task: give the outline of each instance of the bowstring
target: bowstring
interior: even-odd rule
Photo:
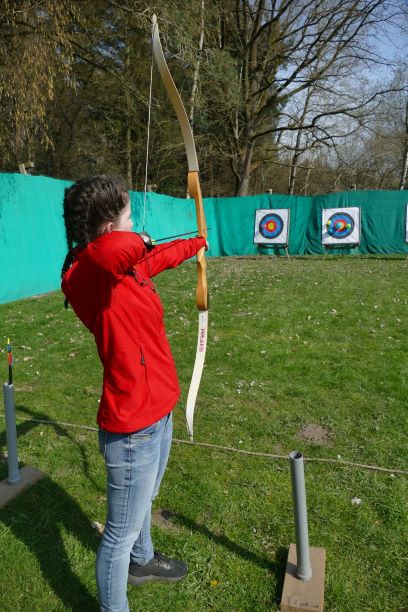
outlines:
[[[144,186],[143,214],[142,225],[142,229],[144,232],[145,228],[146,211],[147,193],[148,167],[149,161],[150,134],[151,118],[152,96],[153,70],[153,62],[154,58],[153,53],[153,39],[152,44],[150,75],[149,99],[148,110],[147,138],[146,149],[145,177]]]

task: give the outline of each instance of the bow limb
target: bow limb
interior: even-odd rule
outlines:
[[[199,176],[199,170],[193,133],[182,101],[167,65],[160,40],[157,18],[153,14],[152,23],[152,37],[153,51],[158,68],[160,74],[178,119],[180,126],[186,150],[188,165],[188,189],[195,202],[198,232],[200,236],[207,238],[207,229],[202,198]],[[193,372],[188,394],[186,409],[187,430],[191,440],[193,440],[193,422],[195,405],[204,365],[207,342],[208,320],[208,291],[206,275],[206,267],[205,248],[203,247],[197,254],[197,278],[196,301],[199,312],[199,324],[197,348]]]

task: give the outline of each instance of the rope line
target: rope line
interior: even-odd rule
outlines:
[[[207,448],[234,453],[287,461],[289,456],[256,451],[249,451],[232,447],[199,442],[194,442],[173,438],[173,442],[177,444],[182,444],[195,447]],[[362,464],[344,460],[327,458],[309,457],[303,457],[304,461],[313,462],[330,463],[340,467],[352,467],[393,474],[408,475],[408,470],[386,468],[374,465]],[[45,419],[35,419],[20,417],[16,417],[18,420],[27,422],[40,423],[51,425],[56,425],[82,429],[94,432],[98,432],[99,428],[77,424],[53,421]],[[6,415],[0,415],[4,420]]]

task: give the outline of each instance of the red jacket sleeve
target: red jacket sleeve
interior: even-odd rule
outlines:
[[[142,239],[137,233],[131,232],[123,232],[115,231],[111,233],[101,236],[88,245],[88,253],[90,258],[95,264],[111,274],[119,280],[146,256],[147,249]]]
[[[202,248],[206,246],[206,242],[205,238],[190,238],[192,239],[179,240],[157,245],[144,257],[142,261],[138,263],[137,267],[143,271],[147,276],[151,277],[155,276],[165,269],[174,268],[197,253]]]

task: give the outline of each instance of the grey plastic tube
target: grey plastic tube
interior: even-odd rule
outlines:
[[[8,459],[8,480],[9,484],[17,484],[21,479],[19,469],[17,449],[17,438],[15,414],[14,393],[14,388],[13,384],[3,383],[3,394],[5,410],[6,432]]]
[[[308,534],[306,495],[304,473],[303,454],[298,451],[294,451],[289,454],[290,462],[292,484],[293,508],[295,524],[297,562],[296,576],[301,580],[308,581],[312,576],[312,570],[310,562],[310,556]]]

